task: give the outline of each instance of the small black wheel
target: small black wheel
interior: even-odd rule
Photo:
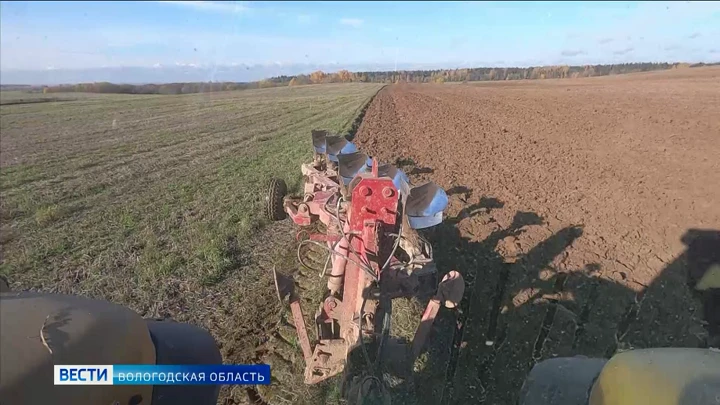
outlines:
[[[265,201],[265,217],[274,221],[285,219],[286,215],[283,204],[284,197],[287,193],[287,186],[284,180],[275,178],[273,178],[269,181]]]

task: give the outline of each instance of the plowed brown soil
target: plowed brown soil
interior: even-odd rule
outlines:
[[[421,403],[467,403],[510,404],[516,401],[524,377],[536,361],[560,355],[608,356],[626,348],[703,345],[702,311],[686,286],[682,237],[690,228],[720,228],[720,69],[704,68],[600,78],[455,85],[391,85],[382,90],[369,108],[356,139],[361,148],[384,161],[405,165],[415,184],[431,179],[445,188],[450,196],[446,222],[431,233],[437,263],[442,272],[455,268],[464,273],[468,286],[460,313],[444,312],[433,337],[427,360],[415,381],[414,390]]]

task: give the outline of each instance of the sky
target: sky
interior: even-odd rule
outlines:
[[[0,2],[0,71],[133,67],[275,65],[375,65],[390,66],[411,64],[437,67],[518,66],[659,61],[720,61],[720,2],[346,2],[230,2],[208,1],[86,2],[13,2]]]

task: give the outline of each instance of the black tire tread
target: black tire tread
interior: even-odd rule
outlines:
[[[284,198],[287,193],[287,185],[283,179],[273,178],[268,182],[265,209],[265,215],[267,219],[275,221],[285,219],[286,215],[283,205]]]

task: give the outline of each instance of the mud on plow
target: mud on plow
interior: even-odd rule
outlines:
[[[448,201],[445,191],[433,182],[413,187],[406,174],[394,165],[383,164],[363,153],[348,139],[314,129],[312,136],[314,150],[313,161],[302,165],[301,170],[304,177],[303,194],[299,196],[287,195],[287,188],[283,180],[271,179],[266,200],[266,215],[274,221],[289,217],[302,228],[298,233],[298,259],[304,267],[313,268],[305,263],[302,252],[307,246],[325,251],[327,255],[323,266],[319,266],[320,277],[327,278],[327,288],[314,317],[317,334],[316,344],[312,348],[293,279],[273,270],[278,296],[282,302],[287,296],[306,364],[304,376],[305,384],[315,384],[347,371],[348,357],[352,350],[359,349],[367,366],[361,376],[355,376],[343,386],[344,395],[349,399],[361,397],[374,390],[384,392],[379,376],[381,363],[396,362],[411,365],[422,351],[441,305],[455,309],[464,294],[464,280],[458,271],[449,271],[435,288],[437,273],[430,243],[417,231],[441,224]],[[419,296],[428,280],[432,281],[429,301],[419,322],[412,341],[408,342],[391,336],[392,299]]]

